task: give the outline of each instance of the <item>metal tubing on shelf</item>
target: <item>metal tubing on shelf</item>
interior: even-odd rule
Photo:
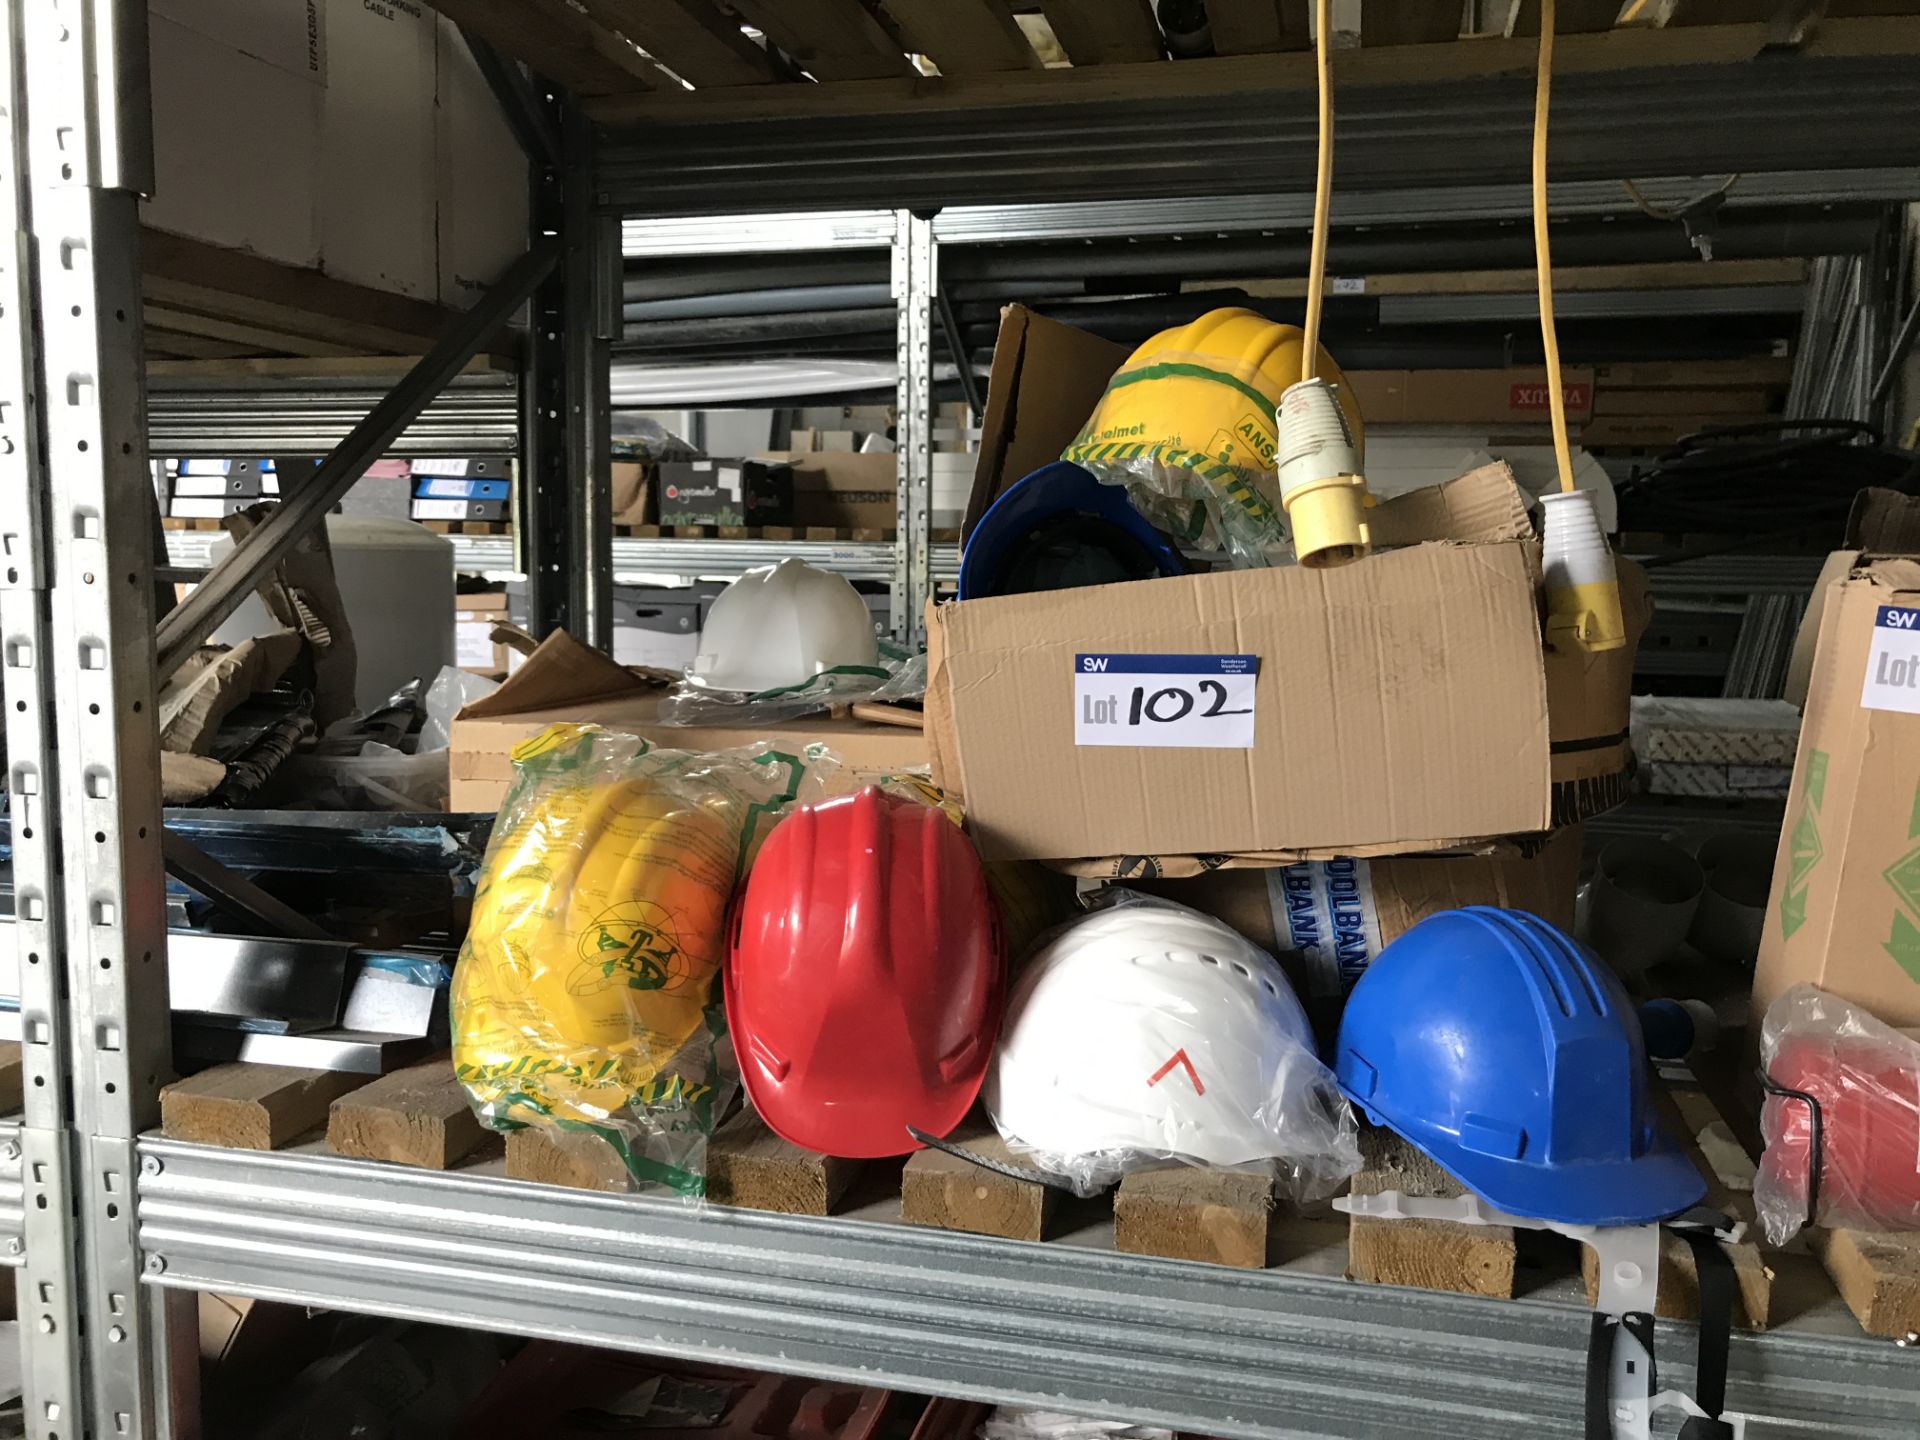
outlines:
[[[930,596],[932,432],[932,337],[938,288],[937,253],[930,219],[899,211],[892,261],[892,280],[896,306],[898,395],[897,399],[898,473],[895,572],[890,589],[890,620],[895,638],[912,647],[926,640],[925,605]]]
[[[254,933],[324,941],[336,938],[304,915],[239,872],[220,863],[187,838],[169,828],[161,828],[162,851],[167,872],[223,908],[233,918],[261,928]]]
[[[254,589],[262,577],[288,553],[309,527],[320,519],[529,297],[559,257],[558,241],[541,237],[362,420],[321,464],[300,492],[280,505],[225,558],[160,627],[158,677],[163,683]],[[140,445],[146,446],[143,424]]]

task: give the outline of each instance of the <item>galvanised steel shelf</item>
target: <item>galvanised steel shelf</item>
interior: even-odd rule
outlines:
[[[884,583],[893,576],[895,551],[891,542],[771,541],[616,537],[613,541],[613,574],[619,584],[667,575],[688,579],[732,577],[791,556],[838,572],[850,579]],[[512,536],[451,535],[459,571],[508,577],[517,574]],[[220,532],[167,531],[168,555],[172,566],[203,570],[209,562],[211,544]],[[936,582],[952,583],[958,579],[959,547],[951,542],[935,542],[930,549],[930,573]]]
[[[449,1174],[332,1157],[320,1144],[278,1153],[218,1149],[148,1137],[139,1141],[139,1240],[146,1282],[528,1334],[1176,1426],[1250,1440],[1302,1435],[1490,1440],[1578,1430],[1590,1313],[1570,1278],[1527,1300],[1488,1300],[1343,1281],[1345,1222],[1297,1222],[1286,1238],[1306,1240],[1278,1269],[1251,1271],[1118,1254],[1103,1244],[1111,1229],[1062,1224],[1063,1236],[1040,1245],[900,1225],[897,1200],[876,1199],[845,1218],[814,1219],[559,1189],[504,1179],[497,1163]],[[1815,1433],[1850,1440],[1908,1432],[1920,1407],[1920,1366],[1910,1351],[1864,1337],[1807,1257],[1780,1257],[1776,1330],[1733,1337],[1729,1405],[1754,1419],[1748,1437]],[[1691,1389],[1693,1326],[1660,1323],[1662,1383]]]

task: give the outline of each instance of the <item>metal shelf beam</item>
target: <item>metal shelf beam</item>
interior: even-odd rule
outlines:
[[[1071,1238],[1038,1245],[919,1228],[863,1216],[820,1220],[525,1185],[490,1174],[429,1172],[341,1159],[320,1149],[270,1153],[224,1150],[148,1138],[140,1142],[139,1209],[147,1281],[535,1335],[1002,1402],[1036,1404],[1257,1440],[1302,1435],[1482,1440],[1574,1431],[1581,1413],[1590,1312],[1570,1290],[1553,1301],[1499,1301],[1350,1283],[1338,1278],[1339,1250],[1294,1267],[1257,1272],[1123,1255]],[[1771,1332],[1734,1336],[1729,1393],[1733,1410],[1831,1437],[1878,1437],[1912,1422],[1920,1378],[1906,1350],[1865,1339],[1832,1299]],[[1693,1328],[1662,1322],[1660,1361],[1666,1383],[1689,1388]]]

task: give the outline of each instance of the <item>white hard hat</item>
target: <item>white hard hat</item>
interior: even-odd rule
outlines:
[[[1119,904],[1069,925],[1032,957],[1012,992],[1000,1043],[982,1094],[1001,1136],[1088,1189],[1144,1157],[1175,1157],[1212,1165],[1235,1165],[1280,1158],[1294,1162],[1296,1179],[1313,1172],[1301,1189],[1318,1190],[1358,1168],[1355,1121],[1314,1051],[1309,1024],[1283,973],[1272,959],[1222,923],[1180,906]]]
[[[686,674],[690,684],[721,690],[754,693],[802,684],[820,673],[843,667],[878,667],[877,641],[872,617],[864,600],[844,576],[790,557],[773,566],[750,570],[733,582],[714,600],[702,628],[699,650]]]

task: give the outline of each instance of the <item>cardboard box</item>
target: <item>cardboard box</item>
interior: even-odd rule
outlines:
[[[1920,554],[1920,500],[1886,488],[1869,487],[1856,494],[1843,537],[1843,549],[1830,553],[1816,580],[1795,639],[1784,684],[1783,697],[1797,705],[1805,704],[1827,592],[1833,584],[1845,578],[1863,554]]]
[[[896,530],[897,522],[898,456],[892,453],[769,452],[764,457],[789,462],[793,471],[793,525],[802,527],[818,526],[844,530],[859,529]]]
[[[752,460],[702,460],[662,463],[658,466],[660,524],[749,525],[789,525],[793,523],[793,471],[787,464]]]
[[[504,672],[508,667],[508,647],[492,640],[494,626],[511,623],[507,595],[503,590],[457,595],[455,601],[455,662],[460,668],[490,675]]]
[[[611,518],[613,524],[633,526],[656,523],[653,507],[653,466],[641,462],[615,460],[611,466]]]
[[[1527,910],[1571,932],[1581,855],[1581,828],[1573,827],[1556,832],[1531,856],[1415,856],[1375,859],[1343,858],[1264,868],[1220,870],[1189,878],[1133,881],[1129,885],[1210,913],[1280,960],[1303,1000],[1340,1000],[1384,946],[1420,920],[1444,910],[1479,904]]]
[[[825,744],[844,764],[835,782],[848,790],[874,776],[926,770],[928,762],[926,739],[919,729],[818,715],[770,726],[676,728],[659,724],[656,716],[666,677],[637,674],[562,632],[555,632],[492,694],[464,708],[452,723],[450,739],[450,810],[465,812],[498,810],[512,777],[510,753],[516,744],[557,722],[589,722],[643,736],[663,746],[699,752],[733,748],[768,740],[794,745]]]
[[[1346,375],[1366,424],[1538,424],[1550,421],[1550,400],[1544,369],[1517,368],[1492,370],[1351,371]],[[1583,423],[1593,411],[1594,372],[1590,369],[1563,366],[1562,383],[1569,423]]]
[[[1441,849],[1471,840],[1545,830],[1552,822],[1546,691],[1532,557],[1527,545],[1510,543],[1417,546],[1336,570],[1235,571],[945,605],[931,616],[954,743],[935,745],[936,782],[962,793],[983,857],[1055,860],[1097,855],[1244,852],[1309,855],[1371,854]],[[1078,656],[1119,654],[1256,657],[1251,747],[1161,748],[1076,743]]]
[[[1226,572],[941,606],[930,611],[929,734],[936,780],[964,800],[983,855],[1065,862],[1079,874],[1196,871],[1229,855],[1253,862],[1473,848],[1575,822],[1618,804],[1630,785],[1629,703],[1633,645],[1602,655],[1545,651],[1537,590],[1538,545],[1506,468],[1494,465],[1446,486],[1397,498],[1371,512],[1376,544],[1411,546],[1339,569]],[[1239,749],[1077,743],[1080,657],[1255,657],[1250,745]],[[1013,306],[1004,315],[971,516],[1038,455],[1059,452],[1085,418],[1056,409],[1097,394],[1121,350]],[[1622,561],[1623,608],[1635,643],[1650,613],[1643,574]],[[1068,372],[1077,356],[1092,369],[1077,378]]]
[[[1860,1005],[1893,1026],[1920,1025],[1920,633],[1920,559],[1864,559],[1827,590],[1785,821],[1776,858],[1754,983],[1755,1015],[1790,986],[1806,981]]]

